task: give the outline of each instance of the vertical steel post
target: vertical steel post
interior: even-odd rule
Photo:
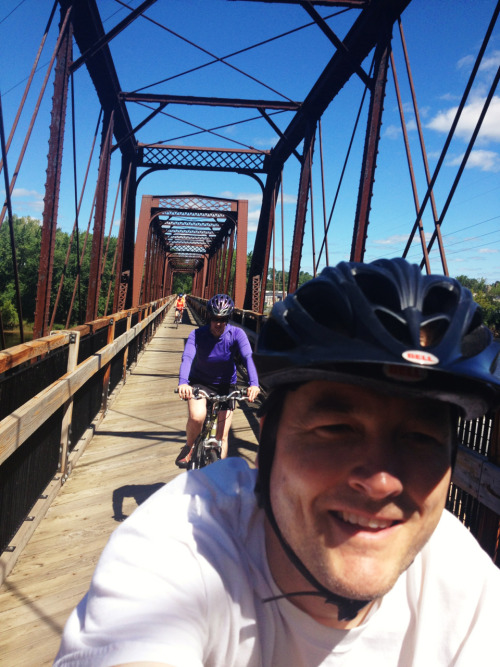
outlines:
[[[231,279],[233,256],[234,252],[235,238],[237,239],[237,226],[232,228],[228,243],[227,268],[226,277],[226,281],[224,285],[224,292],[229,294]],[[235,273],[233,277],[232,286],[234,293],[234,289],[236,277],[236,265],[235,267]],[[246,275],[246,257],[245,259],[245,277]],[[243,295],[243,301],[244,299],[244,293]]]
[[[244,308],[252,311],[254,303],[254,279],[257,275],[260,284],[265,284],[269,260],[272,228],[275,214],[275,206],[280,183],[280,176],[282,165],[279,165],[278,169],[268,174],[264,189],[261,209],[254,247],[250,266],[249,279],[247,283],[244,304]]]
[[[294,232],[291,255],[289,276],[288,283],[288,293],[294,293],[298,287],[300,268],[300,264],[303,242],[308,199],[310,188],[312,160],[312,155],[314,150],[315,134],[316,126],[312,123],[308,126],[306,135],[304,139],[304,144],[297,205]]]
[[[362,262],[364,257],[372,195],[377,156],[385,93],[389,56],[391,48],[390,33],[385,33],[380,38],[375,50],[374,69],[374,85],[371,95],[360,182],[350,258],[351,261]]]
[[[238,200],[237,234],[236,239],[236,253],[235,272],[234,295],[234,299],[236,307],[242,309],[244,306],[246,278],[247,246],[248,210],[248,200]]]
[[[122,215],[117,255],[115,290],[113,311],[116,312],[120,290],[125,297],[124,308],[131,308],[132,296],[132,290],[127,288],[129,282],[133,284],[135,228],[136,194],[137,169],[135,161],[125,156],[122,160],[121,180],[122,184]]]
[[[104,242],[105,226],[109,181],[113,127],[113,113],[105,112],[102,130],[102,140],[99,164],[92,244],[86,312],[86,322],[92,321],[98,317],[99,298],[102,276],[101,272]]]
[[[50,301],[57,221],[65,124],[69,77],[69,69],[72,59],[72,27],[69,22],[59,49],[56,62],[49,142],[49,150],[45,191],[39,271],[34,322],[33,339],[38,338],[47,334],[50,311]]]

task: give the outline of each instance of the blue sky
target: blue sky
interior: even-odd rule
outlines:
[[[173,94],[303,100],[332,55],[333,47],[317,27],[307,27],[227,60],[233,67],[220,62],[181,76],[186,70],[208,63],[213,55],[221,57],[310,23],[311,19],[300,6],[221,0],[159,0],[146,13],[156,24],[140,18],[110,44],[122,89],[131,91],[150,84],[149,91]],[[495,0],[413,0],[402,17],[431,174],[435,167],[457,107],[496,4]],[[486,278],[489,283],[500,279],[500,92],[496,94],[443,224],[442,231],[450,274]],[[390,71],[384,105],[384,116],[365,259],[401,255],[416,217],[393,81]],[[144,129],[138,140],[195,146],[272,148],[278,137],[263,118],[244,123],[238,121],[259,115],[254,112],[169,105],[167,112]],[[0,76],[4,122],[8,136],[50,12],[52,0],[0,0],[0,35],[3,65]],[[261,198],[259,184],[246,176],[169,170],[142,180],[138,195],[192,193],[250,200],[248,250],[253,248]],[[329,216],[364,86],[353,78],[335,99],[322,118],[323,155],[326,211]],[[481,69],[435,186],[436,207],[440,214],[492,80],[500,64],[500,25],[494,29]],[[14,213],[40,218],[42,212],[52,85],[50,80],[16,185],[13,200]],[[333,216],[328,240],[330,265],[349,258],[366,119],[363,114]],[[78,182],[81,187],[99,112],[96,96],[84,67],[75,74],[76,149]],[[420,202],[424,197],[426,185],[398,30],[393,45]],[[56,38],[56,23],[52,27],[9,154],[9,171],[12,175]],[[298,161],[292,156],[284,168],[285,268],[289,264],[299,172]],[[58,226],[69,232],[74,221],[74,201],[71,132],[68,120]],[[324,217],[318,141],[313,167],[315,249],[317,262]],[[125,17],[126,11],[116,0],[96,0],[107,31]],[[112,163],[107,227],[110,223],[121,164],[117,152]],[[328,24],[342,38],[358,13],[351,11],[328,20]],[[302,268],[312,273],[313,254],[310,218],[304,241]],[[79,226],[84,229],[91,218],[91,193],[84,197]],[[128,107],[133,125],[149,113],[149,108]],[[195,132],[187,122],[207,129],[230,124],[211,135]],[[433,223],[428,205],[422,221],[429,237]],[[281,268],[281,231],[276,232],[276,265]],[[273,117],[283,130],[293,115],[286,113]],[[421,251],[414,243],[408,258],[420,262]],[[436,251],[431,256],[432,271],[442,270]],[[89,182],[95,182],[96,161],[93,157]],[[323,17],[334,11],[318,6]],[[281,225],[281,206],[277,207],[277,221]],[[140,0],[129,0],[130,7],[136,7]]]

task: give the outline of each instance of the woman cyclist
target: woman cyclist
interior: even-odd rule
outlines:
[[[186,467],[190,460],[193,445],[202,428],[206,414],[206,399],[193,399],[193,388],[197,386],[209,393],[215,392],[220,395],[225,395],[231,392],[235,387],[237,377],[235,359],[236,353],[240,354],[246,365],[249,378],[248,398],[252,403],[260,392],[257,373],[252,356],[252,351],[248,338],[243,330],[228,323],[235,304],[227,294],[217,294],[207,303],[208,320],[207,324],[191,332],[186,343],[181,363],[178,389],[180,398],[188,401],[188,419],[186,429],[186,446],[182,449],[176,462],[179,467]],[[225,458],[227,454],[229,430],[232,418],[232,406],[227,405],[227,409],[219,412],[217,438],[222,440],[221,457]]]

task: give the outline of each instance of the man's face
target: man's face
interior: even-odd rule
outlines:
[[[210,321],[210,332],[214,337],[219,338],[224,332],[228,319],[229,318],[212,318]]]
[[[451,473],[452,421],[449,407],[435,401],[403,398],[358,387],[324,381],[312,381],[287,394],[277,434],[276,449],[271,476],[271,502],[278,525],[286,540],[313,575],[332,592],[354,599],[375,599],[390,590],[401,573],[407,569],[435,529],[444,507]],[[267,545],[270,567],[278,584],[286,593],[308,588],[275,539],[267,537]]]

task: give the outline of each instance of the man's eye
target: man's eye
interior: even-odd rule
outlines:
[[[415,431],[416,432],[410,432],[404,435],[404,439],[410,442],[418,444],[433,446],[442,446],[443,444],[439,439],[432,435],[428,433]]]
[[[352,431],[352,427],[348,424],[340,423],[333,424],[325,424],[318,427],[320,431],[330,434],[346,434]]]

